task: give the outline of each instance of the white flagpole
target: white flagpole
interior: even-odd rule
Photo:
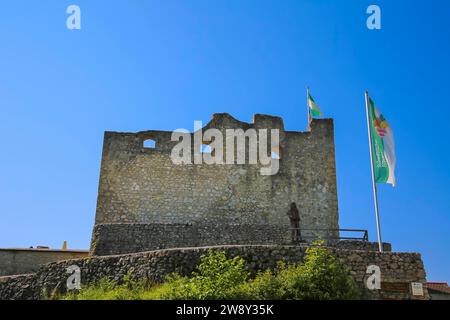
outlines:
[[[377,189],[376,183],[375,180],[374,165],[373,154],[372,150],[373,144],[371,132],[370,118],[369,113],[369,95],[367,91],[365,93],[366,111],[368,131],[369,141],[369,146],[371,162],[372,180],[373,188],[373,192],[375,208],[377,228],[378,241],[379,247],[379,252],[383,252],[380,223],[378,206]]]
[[[309,85],[307,88],[307,108],[308,124],[308,130],[311,130],[310,123],[311,125],[311,117],[312,119],[311,115],[309,103]]]

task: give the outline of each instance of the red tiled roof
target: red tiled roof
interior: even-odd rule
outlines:
[[[450,288],[446,282],[427,282],[427,288],[431,290],[440,292],[441,293],[450,294]]]

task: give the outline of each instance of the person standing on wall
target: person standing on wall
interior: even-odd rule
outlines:
[[[300,224],[300,219],[299,212],[297,208],[296,203],[292,202],[290,206],[290,209],[287,214],[290,220],[292,242],[296,243],[301,241]]]

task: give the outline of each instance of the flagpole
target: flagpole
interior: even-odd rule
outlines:
[[[383,252],[380,223],[379,214],[378,201],[377,192],[377,188],[375,178],[374,168],[373,151],[373,144],[371,130],[369,111],[369,95],[367,91],[365,93],[366,112],[368,132],[369,141],[369,145],[371,164],[372,180],[374,201],[376,217],[377,231],[378,238],[379,252]]]
[[[311,121],[311,116],[309,104],[309,85],[307,88],[307,106],[306,104],[307,108],[308,122],[308,128],[309,132],[311,129],[311,125],[310,127]]]

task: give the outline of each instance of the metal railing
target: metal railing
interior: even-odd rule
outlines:
[[[321,239],[329,241],[333,240],[337,241],[342,240],[350,240],[368,242],[369,239],[367,230],[359,229],[316,229],[290,228],[291,233],[294,235],[295,230],[299,230],[300,234],[300,241],[305,240],[310,240]],[[341,232],[344,233],[350,232],[355,233],[359,233],[360,235],[359,237],[355,236],[341,236]]]

